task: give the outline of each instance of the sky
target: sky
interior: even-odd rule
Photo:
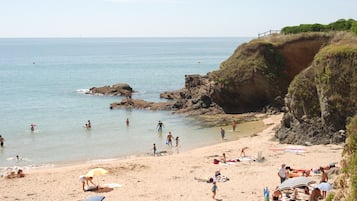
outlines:
[[[316,23],[326,24],[341,19],[357,19],[357,0],[352,0],[0,0],[0,38],[17,37],[254,37],[259,33],[271,30],[279,30],[285,26]]]

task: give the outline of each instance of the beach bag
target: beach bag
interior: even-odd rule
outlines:
[[[219,160],[215,159],[213,160],[213,164],[219,164]]]

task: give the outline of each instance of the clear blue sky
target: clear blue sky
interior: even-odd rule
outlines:
[[[0,37],[163,37],[186,37],[237,36],[256,36],[258,32],[262,32],[272,29],[279,29],[288,25],[298,25],[304,23],[319,23],[326,24],[342,18],[347,19],[351,18],[357,20],[357,0],[352,0],[0,0]]]

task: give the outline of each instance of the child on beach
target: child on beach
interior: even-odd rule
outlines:
[[[179,143],[179,137],[178,135],[175,139],[176,145],[174,146],[178,147]]]
[[[211,189],[213,194],[212,197],[214,199],[215,199],[216,193],[218,188],[215,181],[213,183],[212,189]]]
[[[153,152],[154,156],[156,156],[156,152],[157,150],[155,142],[153,145]]]

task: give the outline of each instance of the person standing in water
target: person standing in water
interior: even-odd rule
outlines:
[[[233,132],[235,132],[237,123],[236,124],[236,120],[233,120],[232,123],[232,128]]]
[[[177,148],[179,144],[179,137],[178,135],[175,139],[176,145]]]
[[[167,136],[167,141],[168,145],[172,147],[172,141],[174,137],[173,136],[170,131],[169,134]]]
[[[31,124],[30,127],[31,132],[34,132],[35,130],[35,124]]]
[[[225,136],[225,132],[224,128],[221,128],[221,136],[223,142]]]
[[[2,136],[1,134],[0,136],[0,146],[3,147],[4,146],[4,142],[5,140]]]
[[[127,117],[126,121],[126,125],[128,128],[129,124],[129,119]]]
[[[91,124],[90,120],[88,120],[87,127],[87,128],[91,128]]]
[[[157,123],[158,132],[162,132],[162,130],[164,126],[163,121],[162,123],[159,119],[158,125]]]

